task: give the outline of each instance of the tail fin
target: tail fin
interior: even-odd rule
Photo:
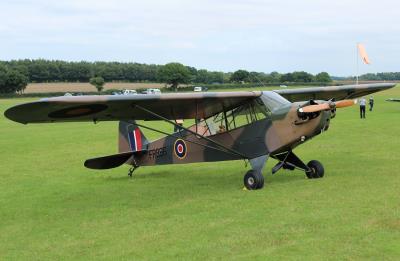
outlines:
[[[149,142],[136,124],[135,121],[120,121],[119,124],[119,152],[140,151],[147,150],[147,146]]]

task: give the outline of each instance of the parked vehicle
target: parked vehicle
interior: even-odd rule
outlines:
[[[122,94],[125,95],[136,95],[137,93],[137,91],[135,90],[131,90],[125,89],[127,90],[124,90]]]
[[[142,92],[144,94],[161,94],[161,93],[160,89],[153,88],[149,88]]]
[[[206,87],[205,87],[198,86],[194,87],[193,91],[196,92],[203,92],[208,90],[208,88]]]
[[[82,96],[85,94],[81,92],[75,92],[77,93],[72,92],[70,93],[68,92],[63,95],[65,96]]]

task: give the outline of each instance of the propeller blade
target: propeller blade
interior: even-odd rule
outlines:
[[[317,112],[325,110],[330,110],[331,108],[329,104],[327,103],[321,103],[323,104],[314,105],[310,105],[300,108],[299,111],[304,113],[308,113]]]
[[[322,111],[326,110],[330,110],[336,108],[342,108],[351,106],[355,104],[356,104],[356,100],[342,100],[333,103],[329,102],[323,103],[322,104],[310,105],[303,107],[299,109],[299,112],[304,113],[310,113]]]
[[[356,102],[353,100],[343,100],[335,102],[336,108],[340,108],[347,107],[354,105]]]

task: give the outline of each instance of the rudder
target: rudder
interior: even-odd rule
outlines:
[[[135,121],[120,121],[119,124],[119,147],[118,151],[120,152],[139,151],[147,150],[147,145],[148,147],[149,142],[146,138],[143,133],[140,129],[136,124]]]

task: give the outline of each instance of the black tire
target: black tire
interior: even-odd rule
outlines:
[[[253,170],[249,170],[244,177],[244,186],[249,190],[254,190],[263,188],[264,184],[264,178],[262,174],[258,171]]]
[[[258,173],[256,174],[258,177],[258,184],[257,189],[262,189],[264,186],[264,178],[261,172],[254,171],[256,172],[254,173]]]
[[[315,160],[311,160],[307,165],[310,169],[310,171],[306,172],[306,176],[311,179],[312,178],[322,178],[324,175],[324,168],[322,164],[319,161]]]

